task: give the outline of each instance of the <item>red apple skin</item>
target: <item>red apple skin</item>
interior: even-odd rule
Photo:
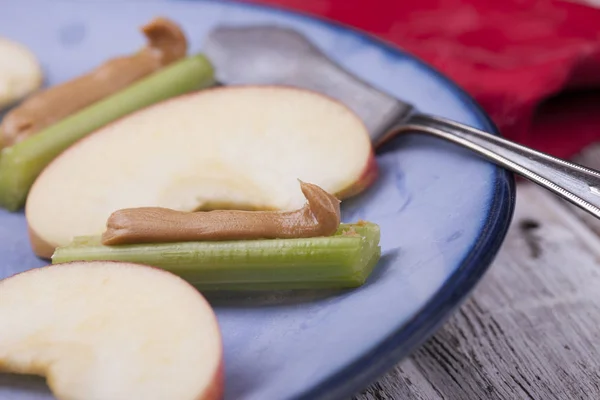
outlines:
[[[355,196],[359,194],[368,188],[378,179],[379,175],[379,168],[375,156],[374,151],[372,150],[364,170],[358,180],[349,187],[336,194],[336,197],[341,200],[349,198]]]
[[[224,366],[223,355],[221,351],[221,360],[220,365],[215,374],[211,382],[211,384],[196,400],[222,400],[224,396]]]
[[[40,238],[38,234],[28,225],[28,234],[31,247],[36,256],[43,259],[50,260],[55,250],[55,246],[53,246]]]

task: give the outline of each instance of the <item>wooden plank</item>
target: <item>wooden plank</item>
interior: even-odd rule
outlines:
[[[355,398],[362,400],[396,400],[403,399],[434,400],[443,399],[442,394],[437,391],[425,378],[417,365],[410,358],[398,365],[391,371]]]
[[[521,184],[519,188],[515,217],[504,246],[490,270],[465,304],[437,334],[407,360],[354,399],[395,399],[600,399],[600,239],[551,194],[533,184]]]

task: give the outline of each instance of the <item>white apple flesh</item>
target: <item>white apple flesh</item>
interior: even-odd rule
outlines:
[[[100,235],[105,229],[109,215],[119,209],[146,206],[158,206],[182,211],[221,208],[275,210],[291,210],[301,208],[305,201],[298,184],[298,179],[315,184],[342,199],[356,194],[367,188],[377,177],[377,167],[368,133],[362,121],[343,104],[315,92],[280,86],[237,86],[210,89],[163,102],[130,115],[95,132],[67,149],[48,166],[35,182],[27,198],[26,213],[34,250],[40,257],[50,257],[55,247],[69,244],[75,236]]]
[[[0,371],[45,376],[52,392],[60,400],[211,400],[221,398],[223,387],[222,343],[217,320],[210,306],[197,290],[178,277],[163,270],[140,265],[115,262],[76,262],[34,269],[0,281]]]
[[[21,44],[5,38],[0,38],[0,110],[22,99],[36,90],[43,84],[43,72],[40,63],[31,51]]]

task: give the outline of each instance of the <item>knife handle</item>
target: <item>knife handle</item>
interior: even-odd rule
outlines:
[[[381,145],[394,136],[404,133],[426,133],[455,143],[472,150],[485,158],[514,172],[548,189],[568,201],[600,219],[600,172],[532,149],[468,126],[442,118],[421,114],[413,114],[403,123],[391,129],[380,143]]]

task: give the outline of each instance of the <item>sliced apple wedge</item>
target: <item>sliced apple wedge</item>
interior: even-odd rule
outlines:
[[[0,371],[45,376],[52,392],[60,400],[168,400],[213,400],[222,397],[222,344],[217,320],[211,308],[198,291],[181,279],[163,270],[136,264],[113,262],[75,262],[31,270],[0,281]]]
[[[105,230],[107,218],[115,211],[126,208],[153,206],[185,211],[220,208],[260,210],[293,210],[301,207],[305,200],[298,184],[298,179],[312,183],[342,199],[356,194],[368,187],[377,177],[377,167],[368,133],[362,121],[348,108],[336,101],[314,92],[284,86],[236,86],[215,88],[169,100],[132,114],[93,133],[66,150],[47,167],[34,183],[27,200],[26,214],[34,250],[39,256],[49,258],[57,246],[66,246],[75,236],[98,236]]]
[[[44,74],[38,59],[30,50],[22,44],[5,38],[0,37],[0,111],[16,103],[40,88],[43,83]],[[0,149],[2,146],[2,135],[0,135]]]

